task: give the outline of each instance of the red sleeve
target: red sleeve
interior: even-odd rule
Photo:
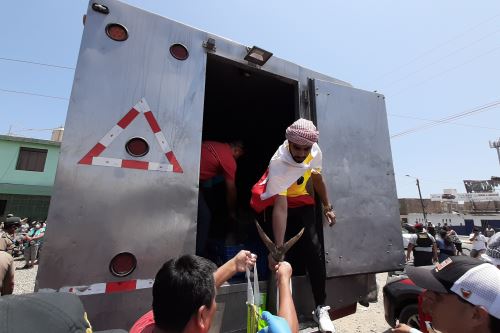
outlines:
[[[227,144],[226,144],[224,149],[223,150],[222,148],[220,152],[218,152],[220,161],[220,164],[223,170],[223,172],[225,179],[234,181],[237,167],[237,165],[232,153],[231,147]]]
[[[130,330],[129,333],[148,333],[153,332],[153,331],[155,324],[153,311],[151,310],[145,314],[135,322],[133,326]]]

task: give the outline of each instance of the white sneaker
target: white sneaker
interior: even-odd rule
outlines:
[[[335,333],[336,331],[332,321],[330,318],[328,310],[330,310],[330,306],[318,306],[313,312],[313,319],[318,323],[319,329],[320,331],[325,333],[327,332],[331,333]]]

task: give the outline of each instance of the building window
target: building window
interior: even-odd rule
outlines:
[[[43,172],[45,165],[48,149],[39,149],[33,148],[21,147],[19,153],[18,159],[16,167],[16,170],[21,170]]]
[[[6,200],[0,200],[0,215],[4,215],[7,202]]]

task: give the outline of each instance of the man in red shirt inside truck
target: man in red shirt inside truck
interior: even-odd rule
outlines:
[[[235,178],[237,167],[236,160],[243,155],[244,151],[243,143],[240,141],[234,141],[229,143],[225,143],[213,141],[203,141],[201,149],[200,174],[200,180],[198,208],[196,255],[204,256],[210,228],[210,224],[212,217],[212,213],[206,201],[207,195],[211,187],[223,181],[225,182],[226,198],[229,219],[235,220],[236,214],[237,193],[235,183]]]

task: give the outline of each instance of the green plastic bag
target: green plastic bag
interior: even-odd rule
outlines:
[[[261,318],[262,312],[266,310],[265,306],[266,302],[266,293],[260,293],[257,269],[256,264],[254,267],[253,285],[253,289],[249,269],[246,270],[247,284],[247,333],[255,333],[267,326],[267,323]]]

